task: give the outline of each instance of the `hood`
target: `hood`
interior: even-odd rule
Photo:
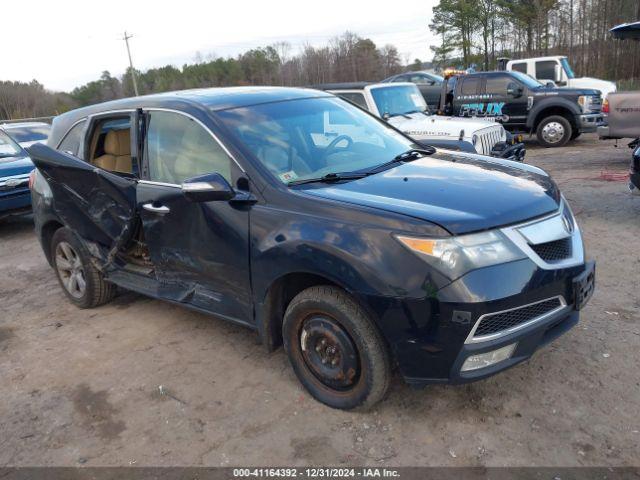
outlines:
[[[578,88],[585,88],[598,90],[602,93],[603,97],[611,93],[616,91],[616,85],[614,82],[588,77],[583,77],[579,78],[574,78],[569,81],[571,87]]]
[[[17,157],[12,157],[0,158],[0,178],[29,173],[33,170],[34,166],[31,160],[28,156],[19,156]]]
[[[532,166],[499,160],[490,160],[478,157],[439,151],[434,155],[403,164],[380,173],[354,181],[331,185],[319,184],[304,190],[306,194],[349,203],[367,206],[419,218],[440,225],[453,234],[469,233],[520,222],[555,211],[559,207],[560,193],[556,185],[544,171]]]
[[[406,117],[402,116],[391,117],[387,122],[408,135],[416,138],[439,137],[450,137],[457,140],[464,129],[464,137],[469,140],[475,132],[485,128],[492,127],[498,125],[493,120],[477,118],[455,117],[449,117],[432,115],[426,116],[421,113],[413,113]]]

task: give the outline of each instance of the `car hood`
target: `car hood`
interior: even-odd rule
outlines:
[[[602,94],[604,96],[616,91],[616,85],[614,82],[588,77],[583,77],[579,78],[575,78],[570,80],[571,87],[582,88],[587,88],[599,90]]]
[[[34,166],[31,160],[28,156],[18,156],[16,157],[10,157],[0,158],[0,178],[28,173],[34,168]]]
[[[471,138],[474,133],[484,128],[493,127],[497,125],[493,120],[488,120],[476,118],[450,117],[430,115],[426,116],[421,113],[416,113],[406,116],[398,116],[390,118],[387,122],[410,136],[418,138],[427,137],[452,137],[459,138],[462,130],[464,130],[464,138]]]
[[[546,173],[540,169],[524,164],[459,153],[437,151],[434,155],[403,164],[380,173],[357,180],[334,185],[314,184],[303,191],[310,195],[390,211],[422,219],[440,225],[453,234],[463,234],[516,223],[555,211],[560,205],[560,192],[556,185]]]

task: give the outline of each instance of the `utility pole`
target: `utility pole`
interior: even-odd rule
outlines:
[[[129,60],[131,72],[135,95],[139,96],[135,71],[133,65],[129,44],[128,40],[134,36],[132,35],[127,35],[127,33],[125,30],[123,40],[125,41]]]

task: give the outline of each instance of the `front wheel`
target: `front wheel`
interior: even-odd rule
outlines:
[[[284,346],[295,373],[303,385],[317,400],[334,408],[345,409],[361,408],[367,409],[382,399],[387,391],[391,375],[389,355],[383,339],[367,313],[344,290],[331,286],[317,286],[304,290],[293,299],[286,310],[283,325]]]
[[[570,122],[565,117],[557,115],[553,115],[542,120],[538,126],[536,132],[537,138],[540,144],[545,147],[562,147],[573,137],[573,128]]]

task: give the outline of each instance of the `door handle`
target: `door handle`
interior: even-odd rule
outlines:
[[[154,206],[153,203],[148,203],[143,205],[143,208],[146,210],[154,213],[163,215],[170,212],[169,208],[165,206]]]

